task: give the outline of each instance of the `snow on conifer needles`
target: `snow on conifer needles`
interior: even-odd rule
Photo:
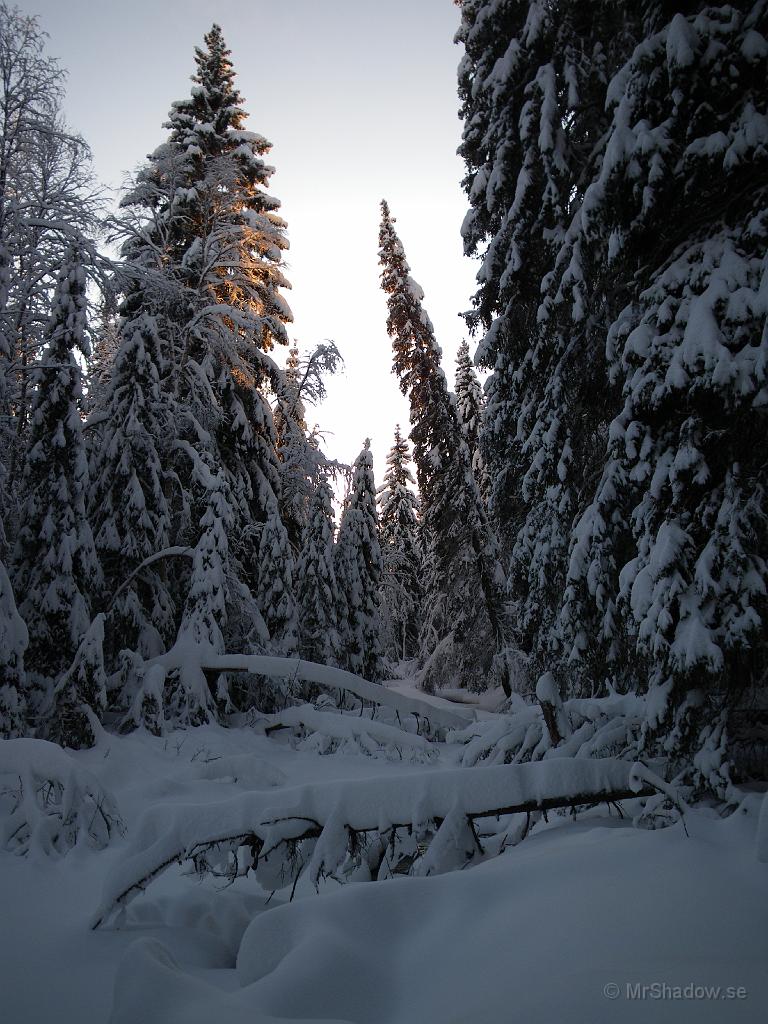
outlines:
[[[425,687],[456,684],[481,690],[497,680],[510,692],[502,653],[506,642],[506,622],[496,543],[472,470],[472,459],[440,362],[440,352],[431,322],[423,306],[423,291],[413,280],[387,203],[383,201],[379,238],[382,287],[387,296],[388,312],[387,328],[393,342],[393,368],[410,403],[414,456],[421,499],[421,518],[425,552],[424,609],[419,648]]]
[[[491,371],[480,443],[491,479],[489,502],[508,563],[507,586],[515,611],[514,641],[532,678],[552,670],[565,697],[587,696],[608,687],[649,694],[643,740],[648,750],[678,758],[704,786],[724,787],[736,755],[737,716],[760,714],[765,705],[765,655],[768,534],[763,510],[767,470],[760,439],[765,435],[766,339],[766,73],[765,6],[761,1],[718,8],[703,4],[669,18],[662,6],[597,4],[587,21],[573,3],[510,5],[472,0],[462,5],[460,88],[470,210],[464,223],[465,250],[483,255],[470,326],[484,328],[477,359]]]

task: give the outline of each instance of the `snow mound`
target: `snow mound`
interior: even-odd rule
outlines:
[[[698,815],[690,839],[679,826],[655,833],[597,819],[541,831],[512,857],[498,858],[473,870],[432,878],[400,878],[374,886],[350,886],[258,914],[244,934],[237,958],[237,989],[230,978],[201,977],[176,961],[157,941],[145,939],[131,947],[119,971],[111,1024],[193,1024],[289,1021],[367,1024],[422,1024],[426,1022],[493,1024],[514,1018],[530,1024],[621,1019],[626,1024],[643,1024],[651,1019],[677,1024],[763,1024],[766,989],[764,965],[768,950],[763,911],[768,895],[768,876],[760,865],[743,861],[743,839],[754,832],[754,817],[735,815],[725,820]],[[670,985],[744,986],[748,998],[667,1000],[631,999],[628,985]]]
[[[248,789],[266,789],[284,785],[287,781],[287,776],[280,769],[266,761],[249,754],[238,754],[227,756],[215,757],[198,766],[191,774],[192,778],[202,779],[212,781],[232,782]]]

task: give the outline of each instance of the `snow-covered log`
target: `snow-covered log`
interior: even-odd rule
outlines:
[[[387,859],[387,850],[395,851],[398,829],[407,830],[415,845],[407,867],[409,873],[430,874],[462,867],[485,853],[474,823],[479,819],[648,796],[656,790],[650,785],[638,786],[638,773],[631,763],[613,759],[554,758],[540,763],[496,766],[317,784],[266,793],[253,791],[221,803],[149,809],[140,825],[132,852],[107,876],[103,897],[94,919],[94,928],[108,921],[168,866],[188,860],[200,871],[235,877],[254,869],[260,884],[275,890],[295,885],[306,869],[313,884],[330,875],[340,881],[388,877],[398,866]]]
[[[123,834],[124,829],[114,800],[95,778],[57,745],[44,740],[17,738],[0,743],[0,848],[21,855],[33,850],[48,855],[62,855],[81,841],[98,850],[107,846],[116,833]]]
[[[276,729],[287,728],[303,737],[308,736],[302,745],[321,753],[331,753],[339,749],[345,752],[356,752],[371,756],[384,756],[394,760],[404,760],[425,761],[437,755],[437,748],[421,735],[398,726],[355,712],[322,711],[308,704],[286,708],[281,712],[266,717],[266,730],[270,732]]]
[[[401,716],[415,715],[422,722],[427,733],[465,727],[474,717],[473,712],[450,711],[388,689],[381,683],[374,683],[341,669],[294,658],[238,654],[219,654],[209,647],[178,644],[167,653],[152,660],[151,664],[162,664],[168,672],[174,669],[188,670],[191,658],[197,659],[199,669],[210,679],[221,673],[241,672],[272,677],[302,680],[339,693],[348,692],[367,702],[388,707]]]

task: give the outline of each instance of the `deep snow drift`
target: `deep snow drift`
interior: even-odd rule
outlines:
[[[329,757],[294,749],[285,732],[266,737],[251,730],[205,727],[157,739],[141,732],[125,737],[103,736],[95,750],[63,755],[111,796],[126,828],[102,850],[82,836],[68,852],[47,855],[32,841],[26,857],[1,852],[3,928],[0,974],[4,1020],[11,1024],[48,1021],[129,1024],[248,1024],[273,1020],[391,1024],[584,1021],[763,1022],[768,1008],[768,852],[768,811],[760,794],[747,795],[739,810],[724,819],[708,807],[687,812],[684,824],[650,832],[601,807],[572,818],[550,813],[522,843],[479,865],[433,877],[405,877],[341,886],[327,879],[318,895],[304,878],[290,904],[285,890],[270,899],[251,876],[226,885],[225,880],[191,876],[172,866],[128,906],[118,927],[89,928],[109,876],[114,875],[140,837],[139,821],[150,809],[153,820],[182,815],[184,805],[220,806],[243,793],[277,807],[282,790],[338,780],[385,780],[458,770],[461,747],[436,743],[437,755],[422,765],[337,753]],[[372,802],[385,783],[371,784]]]

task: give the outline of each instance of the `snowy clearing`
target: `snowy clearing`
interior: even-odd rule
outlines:
[[[137,850],[168,834],[199,840],[201,823],[224,822],[248,809],[311,809],[318,817],[343,804],[348,822],[383,825],[427,795],[447,815],[451,803],[499,801],[505,767],[455,768],[460,747],[439,744],[439,761],[419,767],[357,755],[320,756],[255,730],[206,726],[158,739],[140,731],[124,738],[104,735],[94,750],[59,754],[73,772],[110,792],[128,831],[100,852],[81,842],[60,857],[2,855],[2,896],[5,922],[1,982],[9,1021],[177,1022],[342,1021],[358,1024],[417,1024],[426,1020],[489,1022],[503,1019],[621,1021],[763,1021],[768,992],[763,969],[768,948],[765,822],[757,839],[761,796],[747,795],[738,811],[723,819],[705,807],[686,812],[684,823],[658,831],[636,828],[605,805],[579,814],[576,820],[554,813],[534,823],[525,841],[466,871],[346,885],[326,879],[318,896],[309,881],[272,896],[253,878],[200,878],[172,866],[124,911],[120,925],[91,930],[93,915]],[[748,998],[720,999],[625,999],[625,985],[654,984],[745,987]],[[518,780],[513,799],[531,797],[534,776],[549,795],[574,774],[572,759],[551,758],[538,764],[507,766]],[[632,763],[583,761],[577,769],[597,782],[629,785]],[[46,986],[28,984],[34,964],[46,967]],[[620,1000],[607,999],[602,990],[612,982],[622,987]],[[637,811],[640,800],[622,804],[628,815]]]

